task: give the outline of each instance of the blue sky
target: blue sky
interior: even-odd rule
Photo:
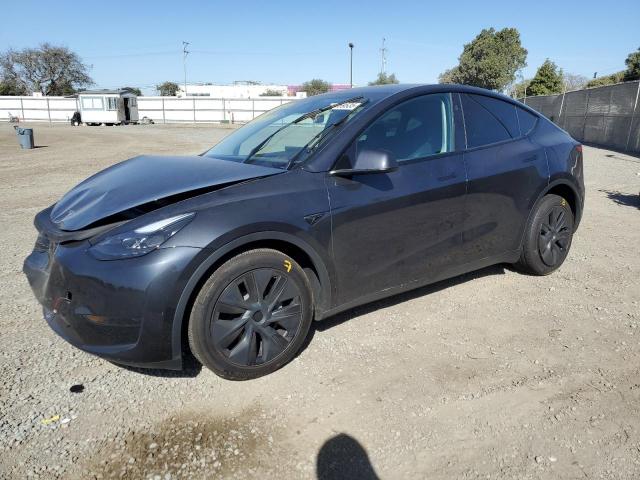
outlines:
[[[322,78],[335,83],[349,83],[348,41],[354,43],[354,83],[363,84],[375,78],[380,68],[380,49],[383,36],[387,39],[388,72],[394,72],[402,82],[434,83],[439,73],[455,65],[464,43],[469,42],[483,28],[515,27],[520,31],[522,43],[529,52],[524,76],[531,76],[547,56],[566,71],[591,77],[595,71],[605,74],[623,69],[626,55],[640,46],[640,0],[592,1],[462,1],[436,2],[323,0],[316,2],[284,1],[134,1],[84,2],[23,0],[5,4],[0,25],[0,50],[35,46],[44,41],[64,45],[75,51],[89,64],[97,87],[139,86],[148,94],[153,93],[153,85],[168,80],[183,82],[182,40],[191,42],[187,65],[188,81],[224,83],[242,79],[295,85],[311,78]]]

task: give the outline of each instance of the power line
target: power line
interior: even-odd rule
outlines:
[[[211,55],[227,56],[234,55],[261,56],[266,55],[280,56],[284,54],[288,55],[305,56],[323,54],[327,53],[327,50],[317,51],[286,51],[281,50],[277,51],[238,51],[216,50],[189,50],[188,54]],[[184,51],[176,50],[168,50],[164,51],[138,52],[102,55],[91,55],[83,56],[84,59],[112,59],[134,57],[159,56],[166,56],[175,55],[180,52],[184,53]],[[188,44],[190,42],[182,42]]]
[[[180,51],[175,50],[170,51],[146,52],[135,53],[119,54],[107,55],[89,56],[85,56],[82,58],[89,59],[106,59],[115,58],[138,57],[153,56],[174,55]]]

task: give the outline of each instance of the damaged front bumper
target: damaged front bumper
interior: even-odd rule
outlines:
[[[87,252],[91,244],[81,233],[74,239],[69,235],[59,243],[61,233],[41,231],[33,251],[24,262],[23,270],[36,297],[42,306],[45,320],[57,334],[73,345],[83,350],[118,363],[136,366],[175,369],[182,369],[182,351],[179,333],[173,331],[175,307],[191,272],[191,266],[202,249],[187,247],[161,248],[141,257],[108,261],[97,260]]]

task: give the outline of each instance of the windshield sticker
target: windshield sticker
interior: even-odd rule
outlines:
[[[350,103],[345,103],[339,104],[332,108],[332,110],[353,110],[362,105],[362,102],[348,102]]]

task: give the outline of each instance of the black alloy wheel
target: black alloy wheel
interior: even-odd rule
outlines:
[[[263,248],[244,252],[226,261],[213,273],[201,288],[194,302],[189,320],[188,338],[191,351],[202,364],[224,378],[235,380],[244,380],[258,377],[273,372],[291,360],[303,345],[311,324],[313,315],[313,295],[307,274],[295,260],[279,251]]]
[[[301,295],[298,286],[287,277],[286,273],[270,268],[262,268],[250,271],[233,280],[224,290],[216,302],[211,320],[211,338],[217,350],[233,364],[244,366],[260,365],[275,359],[286,350],[298,331],[302,322]]]
[[[566,199],[554,194],[547,194],[535,205],[530,215],[524,234],[521,256],[516,266],[524,272],[535,275],[548,275],[561,266],[565,260],[571,247],[574,228],[574,216],[570,206]]]
[[[549,212],[546,221],[541,222],[538,244],[538,249],[541,259],[548,267],[555,267],[566,255],[571,238],[571,232],[568,225],[565,209],[559,206],[554,206]]]

